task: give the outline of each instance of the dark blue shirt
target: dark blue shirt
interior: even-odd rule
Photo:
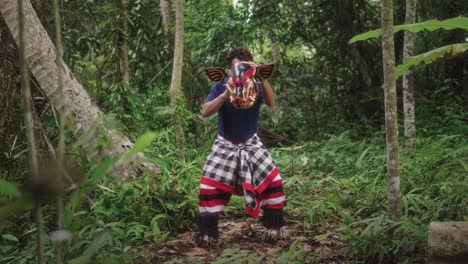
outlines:
[[[257,131],[258,121],[260,106],[263,101],[263,91],[260,83],[259,86],[259,96],[253,107],[246,109],[238,109],[233,106],[228,98],[218,110],[218,134],[232,142],[242,142],[247,140],[253,136]],[[225,91],[224,82],[220,82],[213,85],[204,103],[211,101],[219,96]]]

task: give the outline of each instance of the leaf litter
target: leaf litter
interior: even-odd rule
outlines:
[[[196,227],[170,238],[164,242],[147,248],[152,254],[151,263],[268,263],[311,263],[340,264],[345,262],[346,256],[346,251],[343,243],[340,239],[336,229],[336,223],[327,222],[323,226],[308,230],[298,228],[296,223],[287,223],[290,236],[286,239],[274,242],[263,241],[256,234],[255,229],[259,222],[259,220],[248,217],[229,216],[220,218],[219,228],[220,234],[219,243],[209,248],[198,248],[193,242],[192,238],[196,231]]]

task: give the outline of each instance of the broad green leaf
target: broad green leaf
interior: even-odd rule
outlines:
[[[450,45],[435,49],[425,53],[405,59],[404,63],[397,66],[396,71],[396,78],[400,77],[411,67],[420,63],[429,64],[449,56],[455,56],[464,52],[468,50],[468,43],[462,43]]]
[[[7,240],[17,242],[19,241],[17,237],[13,235],[9,234],[4,234],[6,235],[2,235],[2,239],[3,238]]]
[[[17,197],[21,195],[21,194],[16,185],[14,185],[14,184],[2,179],[0,179],[0,195],[7,195],[13,197]]]
[[[137,139],[135,144],[129,152],[128,150],[128,154],[131,155],[135,154],[139,152],[142,152],[146,147],[150,145],[152,141],[156,138],[157,134],[153,132],[146,132],[146,133],[142,135]]]
[[[456,29],[461,29],[468,30],[468,17],[458,17],[440,21],[434,19],[419,23],[402,25],[397,25],[393,27],[393,32],[396,33],[402,30],[408,30],[412,32],[418,32],[423,30],[427,30],[432,31],[439,29],[451,30]],[[382,33],[380,29],[375,30],[360,34],[353,37],[349,42],[349,44],[367,39],[380,37]]]
[[[143,151],[146,147],[148,147],[151,143],[156,138],[157,134],[153,132],[146,132],[146,133],[140,136],[136,141],[133,147],[128,151],[124,154],[119,162],[128,162],[132,160],[135,154],[136,154]]]
[[[70,197],[69,206],[72,211],[73,212],[79,203],[82,197],[85,193],[82,188],[79,189],[75,191],[74,191]]]

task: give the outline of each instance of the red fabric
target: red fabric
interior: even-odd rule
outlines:
[[[256,208],[251,208],[253,207],[247,206],[245,209],[246,213],[255,218],[258,218],[259,216],[260,208],[260,204],[261,200],[258,198],[256,198],[256,202],[257,204]]]
[[[275,167],[272,171],[262,183],[258,186],[256,190],[253,190],[253,186],[249,184],[243,184],[243,188],[244,188],[255,193],[256,197],[256,201],[257,205],[256,208],[249,207],[246,207],[246,213],[250,215],[255,218],[259,217],[260,208],[260,204],[263,197],[262,198],[262,193],[268,188],[269,188],[272,183],[273,179],[279,174],[277,167]],[[266,206],[263,208],[272,208],[276,205],[272,205],[272,207],[268,207]],[[275,183],[276,187],[280,181],[276,181]],[[280,207],[283,209],[284,205]],[[284,196],[284,191],[283,194]]]
[[[285,195],[283,191],[282,191],[266,195],[263,195],[263,193],[266,189],[278,187],[282,185],[282,180],[273,181],[279,173],[279,172],[276,166],[259,186],[255,189],[253,185],[246,183],[242,183],[242,188],[255,194],[256,204],[257,206],[254,208],[247,206],[245,210],[247,214],[255,218],[258,218],[260,213],[260,205],[262,200],[265,199],[277,198]],[[235,190],[235,188],[231,186],[204,176],[201,179],[201,183],[215,188],[217,189],[200,189],[200,194],[219,194],[225,192],[232,194],[243,195],[243,193]],[[206,207],[211,207],[219,205],[227,205],[229,200],[221,199],[215,199],[217,200],[205,201],[199,201],[199,206]],[[261,208],[274,209],[282,209],[286,203],[282,202],[281,203],[272,205],[265,205]],[[221,214],[224,212],[219,212],[217,213]]]
[[[284,196],[284,191],[282,191],[278,192],[269,194],[264,194],[262,197],[263,200],[267,199],[280,198],[278,197]]]
[[[281,202],[281,203],[270,205],[271,204],[267,205],[265,205],[264,204],[263,209],[275,209],[279,210],[284,208],[285,202]]]
[[[273,180],[279,173],[278,169],[276,166],[270,173],[267,177],[257,188],[256,193],[259,194],[263,193],[264,190],[270,185]]]
[[[212,207],[220,205],[227,205],[229,201],[228,199],[218,199],[214,200],[208,200],[210,201],[203,200],[199,200],[199,206],[206,207]]]
[[[225,193],[225,191],[218,189],[208,189],[200,188],[200,195],[209,195],[220,194]]]
[[[247,190],[255,194],[256,192],[253,185],[248,183],[242,183],[242,188],[245,190]]]
[[[272,188],[273,188],[277,187],[282,186],[283,183],[281,179],[276,181],[271,182],[267,189]]]
[[[229,185],[225,184],[221,182],[216,181],[210,178],[203,176],[201,179],[201,184],[204,184],[224,191],[233,194],[238,194],[238,192],[236,192],[235,188]]]

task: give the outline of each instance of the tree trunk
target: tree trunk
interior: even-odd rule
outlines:
[[[281,80],[280,85],[275,91],[278,96],[284,88],[285,81],[284,76],[282,69],[282,62],[281,53],[279,48],[277,36],[273,29],[270,29],[268,33],[269,38],[270,40],[272,57],[273,59],[273,63],[275,64],[276,72],[279,73],[279,79]]]
[[[277,67],[281,62],[280,51],[277,40],[276,33],[272,30],[269,31],[269,36],[271,45],[271,49],[273,61]]]
[[[430,264],[458,264],[467,263],[468,259],[468,222],[446,222],[444,223],[436,222],[430,224],[428,235],[428,256]]]
[[[118,34],[118,41],[117,45],[119,50],[118,55],[118,67],[120,74],[123,87],[123,93],[121,97],[121,105],[124,112],[129,112],[130,108],[130,102],[128,98],[125,94],[130,92],[130,76],[129,55],[128,57],[129,51],[128,36],[129,32],[128,25],[128,10],[129,0],[121,0],[120,7],[121,20],[120,23],[122,27]],[[124,118],[126,123],[131,123],[133,119]]]
[[[416,131],[415,122],[415,117],[414,86],[414,71],[412,66],[403,76],[403,96],[404,118],[404,126],[405,146],[407,147],[414,148],[415,146]],[[403,60],[414,55],[414,43],[415,33],[409,31],[405,31],[404,36],[404,43]],[[411,24],[415,23],[416,0],[406,0],[406,7],[405,24]]]
[[[175,41],[173,67],[171,83],[170,92],[171,102],[171,106],[174,112],[173,117],[174,125],[175,129],[177,150],[179,155],[182,156],[184,151],[184,133],[180,117],[177,108],[178,103],[177,102],[180,95],[181,86],[182,82],[183,50],[184,20],[183,14],[184,10],[184,0],[176,0],[176,18]]]
[[[395,68],[395,53],[394,46],[393,23],[393,0],[381,0],[382,44],[383,64],[384,80],[385,112],[386,135],[387,157],[388,196],[389,202],[389,214],[391,219],[395,220],[399,219],[401,215],[400,194],[400,182],[398,165],[399,159],[398,133],[397,120],[397,102],[396,91]]]
[[[30,70],[51,102],[51,104],[64,114],[68,118],[73,120],[75,124],[74,130],[75,136],[82,136],[89,133],[91,127],[96,125],[101,126],[104,122],[103,115],[99,108],[92,103],[88,94],[73,75],[73,74],[61,59],[63,72],[64,95],[62,100],[59,92],[57,78],[59,68],[55,61],[57,56],[55,47],[37,16],[29,0],[25,0],[24,5],[25,33],[28,38],[25,49],[26,62]],[[98,143],[102,138],[98,136],[90,136],[84,147],[91,157],[99,162],[102,158],[121,154],[133,145],[128,138],[118,132],[117,130],[106,130],[111,142],[106,146],[98,149]],[[15,41],[18,46],[19,40],[19,33],[18,4],[16,0],[0,0],[0,11]],[[114,175],[119,178],[135,178],[140,170],[153,174],[157,172],[155,165],[139,161],[125,166],[120,166],[113,171]],[[143,154],[139,153],[137,156],[142,159]]]
[[[129,50],[128,37],[128,19],[127,15],[128,11],[128,0],[121,0],[122,28],[122,32],[119,33],[119,39],[118,43],[119,47],[119,68],[121,75],[123,84],[127,86],[127,89],[130,84],[130,71],[128,54]]]
[[[164,30],[166,34],[170,37],[172,36],[172,8],[171,1],[169,0],[160,0],[160,5],[162,18]]]

